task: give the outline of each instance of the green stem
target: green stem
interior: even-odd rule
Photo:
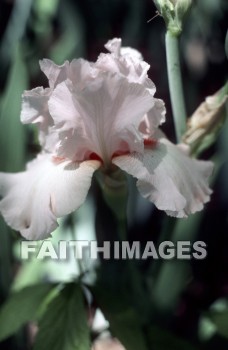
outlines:
[[[12,238],[10,230],[3,221],[2,217],[1,219],[0,217],[0,228],[1,236],[0,257],[0,304],[2,303],[7,296],[9,292],[12,281],[13,276],[12,269]]]
[[[160,312],[164,312],[169,313],[174,311],[177,306],[180,296],[186,286],[191,274],[190,264],[189,260],[183,260],[174,259],[162,261],[158,267],[158,270],[156,274],[156,278],[153,285],[152,296],[152,302],[156,309]],[[175,222],[175,226],[169,238],[165,238],[172,241],[176,245],[178,241],[188,241],[193,242],[197,234],[199,226],[201,222],[202,216],[202,212],[196,214],[191,216],[187,220],[180,219]]]
[[[225,50],[227,58],[228,60],[228,29],[227,31],[225,41]]]
[[[168,79],[171,101],[172,109],[174,120],[176,136],[179,143],[183,134],[186,130],[186,112],[184,100],[183,88],[181,75],[179,55],[178,42],[178,36],[174,35],[167,29],[166,36],[166,55],[167,61]]]
[[[127,204],[128,194],[127,181],[125,175],[122,171],[117,170],[111,174],[102,176],[98,176],[98,180],[101,186],[103,197],[106,203],[111,210],[116,220],[117,228],[116,237],[119,242],[128,241],[127,224]],[[145,302],[144,294],[144,289],[142,285],[142,278],[139,271],[138,267],[134,260],[126,260],[122,265],[127,267],[126,268],[128,272],[127,278],[131,289],[132,298],[134,305],[138,312],[141,316],[141,320],[147,314],[148,308]]]

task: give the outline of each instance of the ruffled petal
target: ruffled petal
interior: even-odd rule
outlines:
[[[127,47],[121,47],[121,39],[116,38],[109,41],[105,46],[111,53],[109,54],[105,54],[101,53],[98,58],[95,64],[96,67],[104,71],[118,73],[122,75],[127,78],[130,82],[135,83],[139,83],[145,86],[153,97],[156,90],[154,83],[148,78],[147,72],[151,66],[144,61],[142,56],[137,50]]]
[[[110,40],[104,45],[107,50],[111,53],[118,57],[123,56],[129,56],[138,60],[143,60],[143,58],[140,52],[137,50],[130,47],[122,47],[122,40],[119,38],[114,38]]]
[[[57,142],[55,150],[57,155],[61,157],[65,157],[74,160],[80,161],[84,159],[89,149],[93,149],[93,145],[91,142],[90,138],[87,137],[85,129],[84,122],[75,106],[74,101],[74,94],[78,93],[70,90],[73,90],[72,84],[70,86],[70,81],[66,81],[59,84],[53,92],[49,101],[49,109],[54,121],[55,125],[55,130],[58,135],[59,142]]]
[[[154,83],[148,78],[147,72],[150,66],[144,61],[132,58],[132,56],[122,56],[118,57],[111,54],[100,54],[96,63],[95,62],[95,66],[101,70],[120,74],[127,78],[130,82],[139,83],[145,86],[150,92],[153,96],[156,90]]]
[[[51,116],[49,115],[47,103],[51,92],[49,88],[45,89],[42,87],[37,87],[37,88],[27,91],[24,92],[22,96],[22,107],[21,114],[20,119],[21,117],[21,122],[25,124],[32,123],[47,123],[45,124],[51,123]]]
[[[39,62],[40,63],[40,67],[43,72],[47,77],[49,81],[49,85],[52,89],[57,85],[67,79],[68,75],[69,66],[69,62],[67,61],[65,61],[63,65],[56,65],[55,63],[48,59],[44,59]]]
[[[160,134],[160,130],[158,131],[158,126],[164,123],[165,119],[166,111],[164,102],[162,100],[154,98],[154,105],[152,109],[145,115],[140,124],[139,129],[140,131],[143,135],[145,139],[147,139],[151,137],[154,138],[158,138],[158,133]]]
[[[166,118],[165,119],[166,114],[166,110],[165,105],[163,100],[155,98],[154,101],[154,106],[147,114],[148,122],[149,124],[150,134],[153,135],[155,129],[159,126],[165,122]]]
[[[95,170],[100,166],[100,162],[96,161],[88,161],[80,163],[75,163],[68,161],[59,162],[58,159],[54,161],[49,155],[41,155],[29,164],[27,171],[15,174],[6,174],[0,173],[0,195],[2,198],[0,202],[0,211],[8,225],[14,229],[20,231],[23,236],[28,239],[45,239],[58,226],[56,218],[70,213],[78,208],[84,202],[91,184],[91,178]]]
[[[120,168],[138,179],[137,185],[140,192],[144,197],[148,199],[156,205],[158,209],[165,210],[168,215],[179,217],[186,217],[190,214],[202,210],[203,204],[209,201],[212,192],[208,186],[208,179],[213,169],[213,164],[210,162],[192,159],[185,154],[181,149],[165,139],[160,139],[156,146],[145,149],[144,155],[136,154],[117,157],[113,159],[113,163],[120,167]]]
[[[87,82],[93,80],[97,77],[99,73],[99,69],[96,68],[94,63],[92,62],[87,61],[83,59],[75,59],[70,63],[69,70],[69,78],[73,84],[74,88],[78,90],[82,90]]]
[[[74,95],[80,94],[81,90],[92,81],[96,78],[99,72],[98,69],[94,68],[92,63],[89,62],[82,59],[75,59],[70,63],[69,70],[69,79],[59,84],[52,94],[49,103],[49,109],[55,124],[55,130],[57,130],[59,135],[59,141],[56,148],[57,156],[67,157],[73,160],[83,160],[87,154],[89,149],[94,149],[90,139],[86,137],[86,134],[84,124],[79,112],[76,108],[74,102]]]
[[[119,38],[114,38],[110,40],[104,45],[107,50],[117,56],[120,56],[120,51],[122,43],[122,40]]]
[[[55,146],[58,140],[57,134],[53,128],[54,124],[51,116],[48,109],[48,101],[51,94],[51,89],[49,88],[44,89],[43,87],[40,87],[24,92],[22,96],[22,108],[20,118],[22,123],[26,124],[30,123],[38,125],[39,131],[39,141],[42,147],[46,150],[51,152],[54,151]]]
[[[73,99],[73,94],[71,90],[70,92],[69,85],[66,80],[57,86],[54,90],[52,94],[48,103],[50,113],[54,121],[55,126],[64,130],[72,129],[73,128],[77,128],[80,122],[80,116],[78,112],[75,107]]]
[[[118,150],[118,145],[124,141],[128,142],[130,151],[143,146],[143,139],[138,129],[140,123],[144,114],[153,107],[154,101],[150,94],[142,85],[138,84],[129,83],[127,79],[116,74],[106,73],[102,72],[95,80],[86,83],[83,91],[75,91],[67,84],[63,83],[58,85],[54,91],[49,102],[50,112],[53,118],[56,123],[64,123],[62,129],[74,129],[75,133],[74,140],[78,139],[83,147],[87,146],[92,152],[96,152],[104,161],[110,161],[112,154]]]

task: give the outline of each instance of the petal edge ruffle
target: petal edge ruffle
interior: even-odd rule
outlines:
[[[158,143],[156,147],[149,149],[145,149],[144,154],[137,154],[121,156],[113,159],[113,163],[118,166],[123,170],[132,175],[138,179],[137,186],[141,194],[155,204],[158,209],[165,210],[168,215],[179,217],[186,217],[190,214],[202,210],[204,204],[209,201],[212,192],[208,185],[208,179],[213,169],[213,164],[210,162],[192,159],[185,154],[175,145],[165,139],[161,139]]]
[[[0,173],[0,195],[2,198],[0,201],[0,211],[8,225],[14,229],[20,231],[23,236],[28,239],[43,239],[49,236],[52,231],[58,226],[57,222],[57,218],[70,213],[82,205],[86,197],[91,184],[91,179],[94,172],[100,167],[100,162],[96,161],[87,161],[80,163],[65,161],[60,162],[57,158],[54,162],[49,155],[39,155],[38,158],[30,163],[27,171],[15,174],[8,174]]]

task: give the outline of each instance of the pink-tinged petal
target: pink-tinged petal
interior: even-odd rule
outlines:
[[[86,136],[85,127],[82,119],[78,111],[75,107],[74,101],[74,93],[70,89],[70,81],[60,83],[53,92],[49,101],[49,111],[53,118],[55,125],[55,130],[58,135],[59,140],[57,142],[55,151],[58,156],[80,161],[84,159],[87,153],[88,149],[94,149],[90,141]]]
[[[80,122],[80,117],[78,112],[75,107],[73,99],[73,94],[70,90],[66,80],[56,87],[51,95],[50,99],[48,103],[50,113],[54,121],[55,127],[60,127],[65,130],[71,129],[76,127],[77,128]]]
[[[60,66],[55,64],[55,63],[48,59],[44,59],[39,62],[40,63],[40,67],[43,72],[47,77],[49,81],[49,85],[52,89],[57,85],[67,79],[68,75],[69,66],[69,62],[67,61],[65,61],[63,65]]]
[[[73,84],[74,88],[80,90],[84,88],[85,83],[94,79],[98,76],[99,72],[100,71],[96,68],[94,63],[92,62],[87,61],[83,59],[75,59],[70,63],[69,70],[69,78]]]
[[[122,75],[127,78],[130,82],[143,84],[153,96],[156,90],[154,83],[148,78],[147,72],[151,66],[144,61],[142,56],[137,50],[127,47],[121,48],[121,39],[116,38],[109,41],[105,46],[112,54],[105,54],[101,53],[98,58],[97,62],[95,64],[96,67],[104,71],[118,73]]]
[[[104,54],[100,54],[96,63],[95,62],[95,67],[103,71],[117,73],[127,78],[129,82],[135,83],[139,83],[143,85],[150,91],[151,95],[155,95],[154,94],[156,90],[154,83],[148,78],[147,72],[150,67],[146,62],[134,58],[130,56],[122,56],[118,57],[114,55],[110,54]]]
[[[70,213],[75,210],[79,208],[84,202],[91,184],[92,177],[94,172],[100,167],[101,163],[96,160],[90,160],[79,163],[73,162],[68,161],[61,163],[55,167],[54,174],[56,174],[57,179],[56,184],[51,186],[52,191],[51,194],[51,206],[54,213],[57,217],[60,217]]]
[[[165,120],[166,111],[164,102],[162,100],[154,98],[154,105],[152,109],[146,114],[140,124],[139,129],[146,139],[147,138],[152,137],[156,137],[157,138],[158,129],[157,129],[159,125],[164,124]],[[160,135],[160,130],[159,133]]]
[[[130,47],[122,47],[120,51],[121,56],[130,57],[135,60],[142,61],[143,61],[143,57],[141,53],[137,50]]]
[[[22,96],[22,107],[21,114],[20,119],[21,117],[21,122],[25,124],[32,123],[40,123],[53,124],[53,122],[50,115],[48,111],[48,105],[47,103],[51,92],[49,88],[47,89],[42,88],[44,87],[37,87],[37,88],[27,91],[24,92]]]
[[[86,85],[80,94],[74,95],[74,103],[84,123],[88,139],[92,140],[95,150],[104,161],[110,160],[113,153],[118,150],[118,144],[125,140],[129,145],[129,150],[135,150],[142,146],[142,139],[141,134],[138,130],[139,125],[144,114],[151,109],[154,103],[153,99],[147,90],[139,84],[129,83],[127,79],[116,74],[102,73],[100,77]]]
[[[58,150],[58,154],[73,159],[80,159],[88,151],[97,153],[105,162],[109,162],[113,153],[119,150],[119,145],[126,141],[129,145],[129,149],[136,150],[142,149],[143,145],[143,139],[138,129],[139,125],[144,114],[153,107],[154,101],[150,94],[142,85],[138,84],[129,83],[127,79],[115,74],[103,72],[94,80],[85,82],[85,86],[81,91],[75,90],[73,86],[69,81],[59,84],[55,89],[49,101],[49,109],[59,133],[61,141]]]
[[[104,45],[107,50],[117,56],[120,56],[120,51],[122,43],[122,40],[119,38],[115,38],[110,40]]]
[[[148,121],[150,126],[151,134],[153,134],[154,133],[154,129],[165,122],[166,110],[165,105],[163,100],[155,98],[154,101],[154,106],[147,114]]]
[[[57,218],[70,213],[82,205],[86,197],[91,184],[91,179],[94,172],[100,166],[100,162],[96,161],[88,161],[81,163],[75,163],[68,161],[63,161],[56,159],[52,159],[50,155],[41,155],[29,164],[27,171],[15,174],[6,174],[0,173],[0,195],[2,198],[0,202],[0,211],[8,225],[14,229],[20,231],[23,236],[28,239],[43,239],[49,236],[52,231],[58,226],[57,222]]]
[[[122,47],[122,40],[119,38],[115,38],[110,40],[104,45],[107,50],[111,53],[118,57],[121,56],[129,56],[138,60],[143,60],[143,58],[140,52],[130,47]]]
[[[123,59],[111,54],[107,54],[101,53],[98,58],[95,64],[95,65],[99,70],[107,72],[118,73],[124,76],[125,77],[129,77],[129,75],[131,79],[130,72],[130,67],[127,61]]]
[[[46,150],[50,151],[54,151],[55,146],[58,139],[56,134],[53,128],[54,125],[53,120],[48,110],[48,101],[51,94],[51,89],[47,88],[38,87],[29,91],[25,91],[22,96],[22,108],[20,117],[22,123],[26,124],[30,123],[38,125],[39,131],[39,141],[42,147]]]
[[[138,179],[137,185],[140,192],[144,197],[148,199],[156,205],[158,209],[165,210],[168,215],[179,217],[186,217],[190,214],[202,210],[203,204],[209,201],[212,192],[208,186],[208,179],[213,169],[213,165],[211,162],[195,160],[190,158],[177,147],[166,139],[160,139],[156,145],[145,149],[144,155],[136,154],[118,157],[113,159],[113,163],[120,167],[120,168]]]

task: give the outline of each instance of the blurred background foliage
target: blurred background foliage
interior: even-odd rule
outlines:
[[[216,162],[216,169],[213,180],[214,190],[212,200],[204,211],[186,220],[169,219],[150,204],[137,196],[133,180],[129,180],[129,221],[128,240],[142,242],[167,240],[204,240],[208,247],[208,256],[204,261],[143,262],[137,263],[138,281],[142,288],[132,297],[125,268],[118,264],[108,263],[101,264],[98,280],[107,292],[104,296],[100,289],[94,291],[95,299],[93,307],[101,307],[109,320],[112,332],[131,350],[134,331],[138,340],[144,337],[151,344],[150,349],[228,349],[228,309],[227,305],[228,291],[228,202],[228,124],[226,120],[214,144],[201,155],[206,159],[213,158]],[[0,171],[14,172],[22,170],[28,160],[34,157],[39,150],[36,132],[32,126],[23,126],[19,121],[22,90],[48,84],[39,67],[39,59],[48,58],[61,65],[64,60],[82,57],[94,61],[101,51],[105,52],[104,45],[112,37],[121,37],[125,46],[131,46],[139,50],[151,67],[149,73],[157,88],[157,96],[165,101],[167,109],[167,121],[163,129],[169,138],[174,140],[174,131],[169,98],[164,40],[165,28],[162,18],[158,15],[148,23],[156,14],[156,8],[151,0],[1,0],[0,5]],[[227,77],[227,60],[224,47],[227,25],[228,5],[227,0],[196,0],[185,24],[180,44],[181,59],[187,111],[190,116],[206,96],[214,94],[224,84]],[[16,289],[45,280],[58,281],[60,268],[65,281],[90,268],[85,261],[81,266],[69,263],[64,265],[38,263],[34,260],[28,264],[21,264],[18,254],[19,235],[11,232],[0,217],[0,304],[7,300],[12,285]],[[92,190],[95,200],[88,199],[78,213],[62,221],[54,238],[56,242],[64,235],[69,238],[73,235],[79,239],[93,239],[95,235],[93,226],[95,220],[98,240],[113,238],[110,213],[104,203],[98,186],[94,183]],[[27,328],[15,337],[1,343],[0,349],[25,349]],[[147,315],[133,314],[132,305],[139,309],[138,298],[143,298],[143,310],[147,309]],[[137,318],[142,316],[149,327],[138,330]],[[130,296],[123,307],[122,293]],[[123,328],[130,318],[130,329]],[[214,307],[222,300],[223,308]],[[113,313],[113,302],[117,311]],[[138,346],[138,350],[143,349],[143,345]],[[95,276],[89,275],[90,281]]]

